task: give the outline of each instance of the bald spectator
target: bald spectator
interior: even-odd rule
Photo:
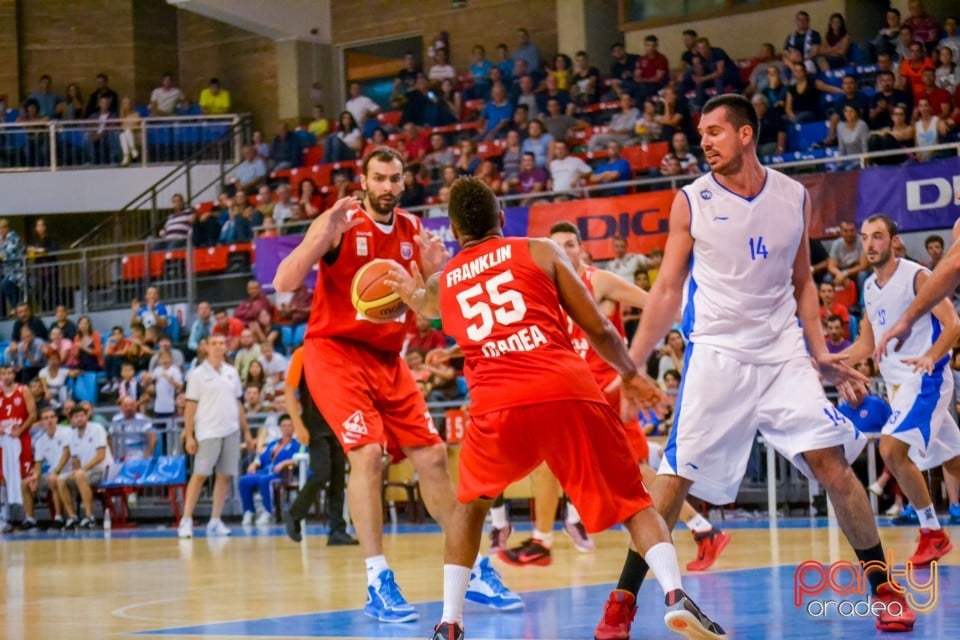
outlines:
[[[135,458],[152,458],[157,444],[157,434],[150,419],[138,411],[138,402],[133,396],[127,395],[120,402],[120,411],[112,417],[109,430],[111,450],[115,452],[117,459],[124,460]]]
[[[257,321],[259,315],[262,310],[268,310],[272,316],[275,310],[273,305],[267,296],[263,293],[259,282],[255,280],[250,280],[247,284],[247,298],[237,306],[234,312],[234,318],[238,319],[246,326]]]

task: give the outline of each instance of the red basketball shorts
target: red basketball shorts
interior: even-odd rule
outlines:
[[[312,398],[340,442],[345,452],[364,445],[376,444],[388,451],[395,461],[403,458],[400,447],[422,447],[443,443],[428,412],[425,400],[405,362],[400,356],[368,348],[357,342],[324,338],[309,338],[304,343],[304,372]]]
[[[544,460],[575,505],[587,530],[593,532],[602,531],[653,504],[643,484],[638,465],[630,448],[618,414],[605,404],[574,400],[535,405],[528,405],[480,414],[471,414],[471,423],[466,432],[461,449],[458,500],[464,503],[482,497],[492,498],[502,493],[509,484],[524,478]]]

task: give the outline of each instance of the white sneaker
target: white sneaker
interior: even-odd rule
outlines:
[[[180,521],[178,528],[178,538],[183,539],[189,539],[193,537],[193,532],[192,519],[182,518]]]
[[[256,524],[259,526],[266,526],[274,524],[273,518],[272,514],[266,511],[261,511],[256,518]]]
[[[219,519],[211,519],[208,523],[206,530],[208,536],[227,536],[231,535],[231,530]]]
[[[254,513],[250,511],[245,511],[243,515],[241,524],[245,527],[252,526],[254,519]]]
[[[895,503],[885,511],[886,516],[895,517],[900,515],[901,510]]]
[[[879,497],[883,496],[884,490],[875,482],[868,486],[868,491]]]

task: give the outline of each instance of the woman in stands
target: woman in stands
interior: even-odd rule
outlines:
[[[906,104],[897,104],[891,112],[892,126],[871,132],[867,145],[869,152],[890,150],[912,146],[915,138],[915,127],[906,120]],[[872,159],[872,164],[885,165],[902,164],[908,157],[900,154],[892,156],[886,156]]]
[[[816,60],[818,67],[821,71],[827,71],[845,66],[848,61],[848,55],[850,44],[850,38],[845,25],[845,20],[842,14],[836,12],[830,16],[828,26]]]
[[[460,145],[461,151],[460,157],[456,165],[457,174],[460,176],[471,176],[475,174],[480,164],[480,159],[477,155],[477,146],[475,142],[471,140],[463,140]]]
[[[793,66],[795,83],[788,91],[785,114],[788,121],[795,124],[803,124],[823,120],[824,116],[821,109],[821,100],[822,94],[814,81],[809,78],[806,68],[803,63],[798,63]]]
[[[938,53],[938,65],[935,71],[936,85],[946,90],[952,95],[960,82],[960,75],[954,56],[954,50],[947,46],[942,46]]]
[[[770,109],[778,112],[782,117],[785,112],[788,89],[784,83],[779,68],[775,66],[769,66],[766,71],[768,82],[768,86],[761,91],[762,95],[766,98]]]
[[[322,198],[317,192],[316,186],[311,179],[304,179],[299,186],[299,203],[303,216],[307,219],[314,219],[321,211]]]
[[[417,178],[416,174],[413,168],[407,167],[403,173],[404,188],[400,196],[399,207],[403,209],[421,206],[425,203],[426,195],[426,191],[424,187]]]
[[[76,83],[70,83],[67,88],[67,95],[65,101],[58,105],[58,109],[61,115],[64,120],[78,120],[84,118],[86,104],[82,97],[79,87]]]
[[[853,105],[845,105],[843,112],[843,123],[837,127],[838,149],[840,156],[866,154],[868,150],[869,129],[865,121],[860,118],[858,110]]]
[[[565,54],[559,53],[555,55],[553,62],[553,68],[549,73],[553,76],[556,81],[556,87],[558,91],[568,91],[570,87],[571,69],[571,63],[570,58]]]
[[[369,141],[365,146],[361,154],[361,157],[365,157],[375,148],[386,145],[388,139],[386,131],[382,127],[377,127],[373,132]]]
[[[939,136],[946,135],[946,125],[939,117],[933,114],[929,100],[925,98],[920,98],[917,103],[918,116],[915,123],[915,139],[914,143],[916,147],[927,147],[937,145]],[[922,161],[930,159],[934,154],[930,152],[917,153],[918,159]]]
[[[120,115],[122,130],[119,137],[122,154],[122,165],[127,166],[131,159],[136,160],[139,156],[139,152],[137,144],[138,134],[140,126],[140,117],[137,111],[133,108],[131,98],[125,97],[121,100],[120,107]]]
[[[363,138],[362,133],[353,115],[348,111],[343,111],[340,115],[338,121],[339,125],[337,133],[327,136],[324,145],[324,162],[338,162],[355,160],[363,147]]]
[[[659,139],[663,141],[671,141],[674,133],[679,132],[686,133],[689,140],[699,140],[691,126],[690,110],[686,98],[679,95],[677,89],[669,84],[663,91],[663,99],[661,105],[658,109],[659,114],[658,121],[662,128]]]

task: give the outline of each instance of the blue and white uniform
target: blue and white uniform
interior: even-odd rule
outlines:
[[[932,374],[914,372],[912,366],[905,364],[902,359],[919,358],[925,354],[941,334],[941,325],[932,313],[921,317],[914,325],[910,335],[897,352],[892,352],[879,363],[880,372],[887,386],[892,412],[881,433],[893,437],[910,445],[910,456],[921,471],[933,468],[960,454],[960,430],[950,411],[950,403],[954,402],[954,381],[949,367],[950,355],[946,355],[936,363]],[[874,273],[867,278],[864,288],[866,312],[875,336],[881,336],[901,317],[916,295],[916,277],[922,271],[927,271],[925,267],[909,260],[899,259],[895,270],[889,281],[880,287]]]
[[[767,169],[764,187],[749,200],[731,192],[708,173],[682,189],[691,209],[690,232],[694,240],[689,275],[684,288],[683,331],[688,343],[675,421],[658,472],[692,479],[691,494],[717,505],[734,501],[758,430],[767,442],[809,476],[802,452],[849,444],[857,437],[851,423],[828,401],[807,352],[798,320],[792,269],[803,237],[805,191],[803,185],[776,171]]]

